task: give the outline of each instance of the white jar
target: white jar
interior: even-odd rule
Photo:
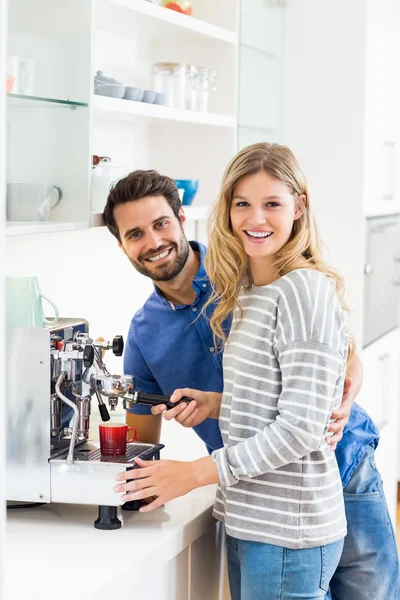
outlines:
[[[184,63],[172,63],[162,62],[153,65],[153,87],[154,91],[166,94],[166,105],[177,108],[186,108],[186,71],[187,65]]]
[[[198,72],[198,110],[200,111],[207,112],[209,108],[210,93],[216,91],[216,79],[217,75],[215,70],[211,70],[203,67],[199,67]]]
[[[194,65],[187,65],[186,74],[186,107],[191,110],[198,110],[198,67]]]

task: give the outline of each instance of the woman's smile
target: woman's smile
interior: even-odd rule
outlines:
[[[244,230],[244,232],[250,243],[257,244],[262,244],[268,240],[273,234],[273,232],[271,231],[261,230],[247,229],[249,230]]]

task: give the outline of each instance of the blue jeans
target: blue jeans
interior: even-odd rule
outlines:
[[[344,496],[348,533],[344,541],[343,553],[336,571],[330,583],[330,591],[325,600],[400,600],[399,563],[394,533],[382,487],[381,479],[375,465],[373,447],[367,446],[366,454],[344,490]]]
[[[232,600],[323,600],[328,590],[330,580],[339,562],[343,546],[343,540],[327,545],[308,549],[294,550],[259,542],[240,540],[227,535],[228,567],[229,582]]]

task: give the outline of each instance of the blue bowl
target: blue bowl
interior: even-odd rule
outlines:
[[[199,186],[199,180],[174,180],[178,190],[183,188],[184,192],[182,200],[182,205],[191,205],[198,190]]]

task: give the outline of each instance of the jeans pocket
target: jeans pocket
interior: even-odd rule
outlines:
[[[321,555],[321,568],[320,587],[324,592],[328,592],[330,582],[335,572],[340,560],[343,551],[344,539],[342,539],[334,543],[326,545],[320,547]]]

